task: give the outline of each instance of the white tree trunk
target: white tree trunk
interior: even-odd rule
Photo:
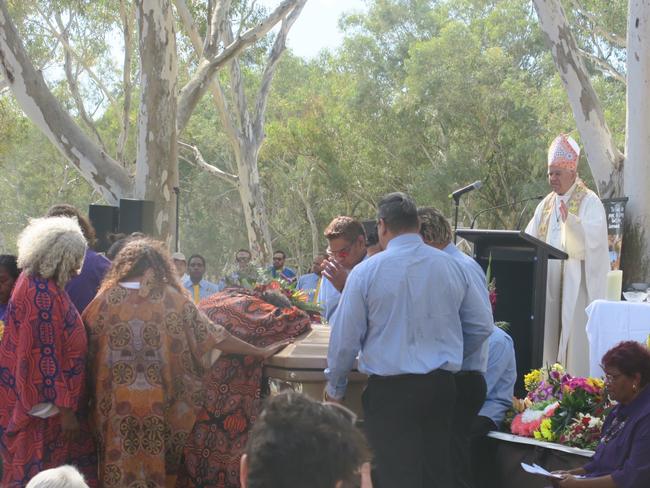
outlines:
[[[626,159],[624,167],[625,195],[629,197],[626,212],[626,234],[624,244],[625,282],[646,281],[650,276],[650,241],[646,231],[650,222],[650,2],[646,0],[630,0],[628,9],[627,44],[627,100]]]
[[[250,249],[254,257],[263,262],[269,262],[272,253],[270,232],[268,224],[268,218],[264,200],[257,162],[258,158],[259,145],[248,141],[242,141],[243,145],[237,153],[236,157],[239,179],[238,189],[243,208]]]
[[[617,196],[621,196],[623,191],[622,180],[622,168],[623,156],[616,147],[605,119],[600,103],[591,83],[586,67],[559,0],[533,0],[541,26],[567,94],[590,168],[597,185],[601,198]]]
[[[49,90],[40,72],[34,68],[27,54],[9,14],[5,1],[0,0],[0,62],[2,73],[18,103],[27,116],[46,136],[59,151],[79,170],[82,175],[109,203],[115,204],[122,197],[132,195],[133,183],[125,170],[95,143],[87,137],[70,116],[61,106]]]
[[[138,125],[135,191],[136,198],[154,201],[154,225],[157,236],[170,245],[174,233],[175,215],[174,187],[178,186],[178,175],[176,129],[177,83],[177,56],[171,4],[169,0],[137,0],[137,12],[141,73],[140,91],[141,95]]]

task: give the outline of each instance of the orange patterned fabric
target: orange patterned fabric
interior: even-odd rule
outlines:
[[[89,375],[93,400],[92,423],[98,442],[100,483],[105,488],[120,487],[173,488],[175,484],[183,447],[194,423],[196,414],[203,403],[201,379],[204,370],[202,362],[224,338],[224,329],[210,322],[196,307],[188,297],[169,287],[164,290],[152,288],[145,297],[146,292],[116,286],[99,295],[86,309],[83,316],[89,336]]]
[[[261,408],[262,362],[256,358],[225,353],[212,366],[204,377],[205,406],[198,415],[193,429],[184,451],[184,466],[179,477],[177,487],[190,488],[239,488],[239,462],[247,441],[250,428]],[[279,308],[264,301],[258,292],[235,288],[229,288],[202,301],[198,307],[212,320],[223,325],[230,333],[247,342],[261,347],[297,336],[310,330],[309,315],[295,307]]]

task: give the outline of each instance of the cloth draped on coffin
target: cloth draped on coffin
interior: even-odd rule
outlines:
[[[204,376],[205,405],[198,415],[192,432],[184,448],[184,465],[178,478],[177,487],[208,488],[236,488],[240,487],[239,474],[239,463],[248,438],[249,431],[261,409],[262,361],[254,357],[223,353]],[[310,329],[310,321],[308,315],[296,307],[280,308],[265,301],[260,292],[239,288],[229,288],[202,301],[198,306],[210,319],[226,328],[231,334],[255,346],[262,347],[303,334]]]

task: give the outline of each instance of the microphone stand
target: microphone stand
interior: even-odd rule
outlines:
[[[541,200],[545,196],[534,196],[536,197],[531,197],[509,203],[502,204],[484,209],[478,212],[472,219],[470,228],[473,229],[477,219],[479,216],[489,211],[501,208],[517,205],[521,203],[526,203],[521,213],[517,222],[517,230],[519,230],[520,222],[529,202],[533,200]]]
[[[457,232],[458,222],[459,206],[460,196],[462,195],[455,195],[453,197],[455,209],[454,210],[454,244],[458,243],[457,242]]]
[[[180,189],[178,186],[174,186],[172,189],[176,196],[176,208],[175,231],[175,252],[179,252],[179,225],[180,221],[179,217],[180,207]]]

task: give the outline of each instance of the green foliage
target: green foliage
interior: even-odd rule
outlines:
[[[420,205],[433,205],[451,214],[449,192],[479,178],[485,183],[481,190],[462,197],[461,224],[467,224],[479,209],[547,192],[545,155],[549,142],[561,131],[578,136],[567,99],[529,0],[368,0],[368,11],[340,19],[346,37],[340,49],[308,62],[285,52],[272,85],[266,116],[266,139],[258,161],[275,248],[288,251],[288,264],[306,272],[314,246],[308,215],[312,213],[317,229],[316,248],[324,249],[323,229],[335,215],[343,214],[372,219],[376,202],[386,191],[409,191]],[[121,61],[109,46],[122,40],[117,0],[94,2],[69,0],[9,2],[36,65],[55,65],[47,77],[59,99],[75,113],[74,105],[60,68],[63,59],[60,46],[50,56],[55,43],[37,9],[52,15],[58,10],[66,20],[74,12],[70,35],[79,54],[99,74],[117,102],[111,105],[81,69],[81,91],[97,125],[108,152],[115,155],[121,128]],[[50,204],[64,200],[84,208],[96,199],[88,187],[6,97],[0,99],[0,178],[4,196],[0,208],[0,248],[12,251],[16,236],[28,218],[41,215]],[[179,166],[181,194],[181,250],[187,255],[196,252],[206,255],[210,276],[222,276],[233,264],[234,250],[248,245],[239,195],[234,186],[182,160]],[[601,34],[609,31],[625,39],[625,0],[580,0],[588,17],[572,7],[574,0],[566,0],[565,8],[573,21],[581,47],[620,68],[624,53]],[[199,147],[207,162],[235,174],[233,154],[209,94],[199,103],[181,139]],[[625,124],[625,86],[590,63],[594,84],[616,141],[623,147]],[[242,71],[248,95],[258,89],[264,60],[271,36],[242,57]],[[178,37],[180,86],[198,61],[181,27]],[[486,214],[478,223],[482,228],[514,228],[520,207]],[[134,124],[137,112],[138,88],[136,84],[131,111],[131,132],[127,147],[127,168],[135,158]],[[203,36],[205,32],[206,2],[188,1]],[[580,164],[581,177],[591,180],[584,156]],[[219,75],[226,85],[231,74],[224,69]],[[137,81],[137,64],[135,59],[130,74]],[[258,10],[249,17],[250,24],[263,14]],[[234,2],[245,16],[244,2]]]

